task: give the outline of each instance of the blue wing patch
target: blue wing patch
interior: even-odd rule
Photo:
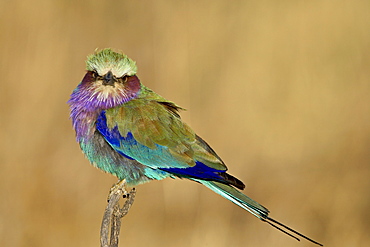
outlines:
[[[157,145],[157,149],[153,150],[137,142],[130,131],[126,137],[122,137],[116,125],[113,129],[108,129],[105,112],[103,111],[99,116],[96,123],[97,130],[99,131],[115,150],[125,157],[132,160],[136,160],[149,167],[170,173],[180,177],[186,177],[210,180],[215,180],[221,182],[225,180],[224,174],[226,170],[218,170],[207,166],[201,162],[197,161],[195,166],[191,167],[186,167],[178,161],[167,152],[167,148],[163,146]]]
[[[196,165],[194,167],[184,168],[160,168],[161,170],[177,175],[208,180],[224,181],[224,177],[220,176],[220,173],[225,173],[225,171],[223,170],[217,170],[209,167],[198,161],[196,161]]]
[[[132,133],[128,132],[127,136],[124,137],[121,135],[117,126],[111,129],[107,126],[107,122],[104,110],[97,118],[96,127],[98,131],[102,134],[107,141],[115,150],[123,155],[128,158],[137,160],[139,162],[153,169],[164,168],[186,168],[190,165],[173,157],[166,146],[162,146],[157,144],[156,143],[155,148],[150,148],[136,141]]]
[[[120,141],[123,137],[120,134],[117,127],[117,126],[113,128],[115,129],[110,130],[107,125],[106,120],[105,112],[103,112],[98,118],[96,123],[96,127],[98,130],[105,138],[110,144],[110,145],[114,147],[119,147],[120,145]],[[115,150],[125,157],[129,159],[134,160],[134,159],[127,155],[122,152],[123,151],[118,150],[115,148]],[[131,136],[133,139],[132,135]]]

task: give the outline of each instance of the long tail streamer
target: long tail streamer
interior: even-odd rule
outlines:
[[[287,226],[273,219],[268,216],[269,210],[244,194],[232,187],[228,185],[219,182],[211,181],[207,181],[195,179],[191,179],[202,184],[206,186],[218,194],[231,201],[242,208],[246,210],[264,222],[268,223],[268,224],[284,233],[293,238],[300,241],[300,237],[320,246],[324,246],[323,245]]]

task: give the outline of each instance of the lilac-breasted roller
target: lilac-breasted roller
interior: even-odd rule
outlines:
[[[110,49],[103,49],[87,57],[87,72],[81,82],[73,92],[69,101],[73,126],[76,132],[76,138],[88,160],[96,167],[117,177],[121,180],[125,179],[128,186],[135,186],[153,180],[160,180],[168,177],[175,178],[185,178],[200,183],[249,212],[263,221],[299,240],[295,235],[302,237],[316,244],[321,244],[269,217],[269,210],[239,191],[244,189],[245,185],[238,179],[227,173],[227,167],[214,150],[185,123],[181,120],[179,112],[182,108],[174,103],[167,100],[143,85],[136,75],[137,69],[135,62],[122,53],[115,52]]]

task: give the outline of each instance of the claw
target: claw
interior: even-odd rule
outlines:
[[[112,195],[115,194],[123,192],[123,198],[127,198],[126,197],[129,193],[127,192],[125,188],[126,180],[124,179],[119,181],[111,187],[107,200],[108,203],[109,201],[109,197],[110,199]]]

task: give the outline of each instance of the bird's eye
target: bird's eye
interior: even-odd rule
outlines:
[[[95,71],[91,71],[92,77],[96,80],[101,80],[102,78],[103,77],[99,75],[97,71],[93,70]]]
[[[96,79],[98,77],[98,73],[95,71],[91,71],[92,77]]]
[[[129,76],[125,75],[121,77],[120,77],[118,81],[121,83],[126,83],[128,79],[128,77]]]

